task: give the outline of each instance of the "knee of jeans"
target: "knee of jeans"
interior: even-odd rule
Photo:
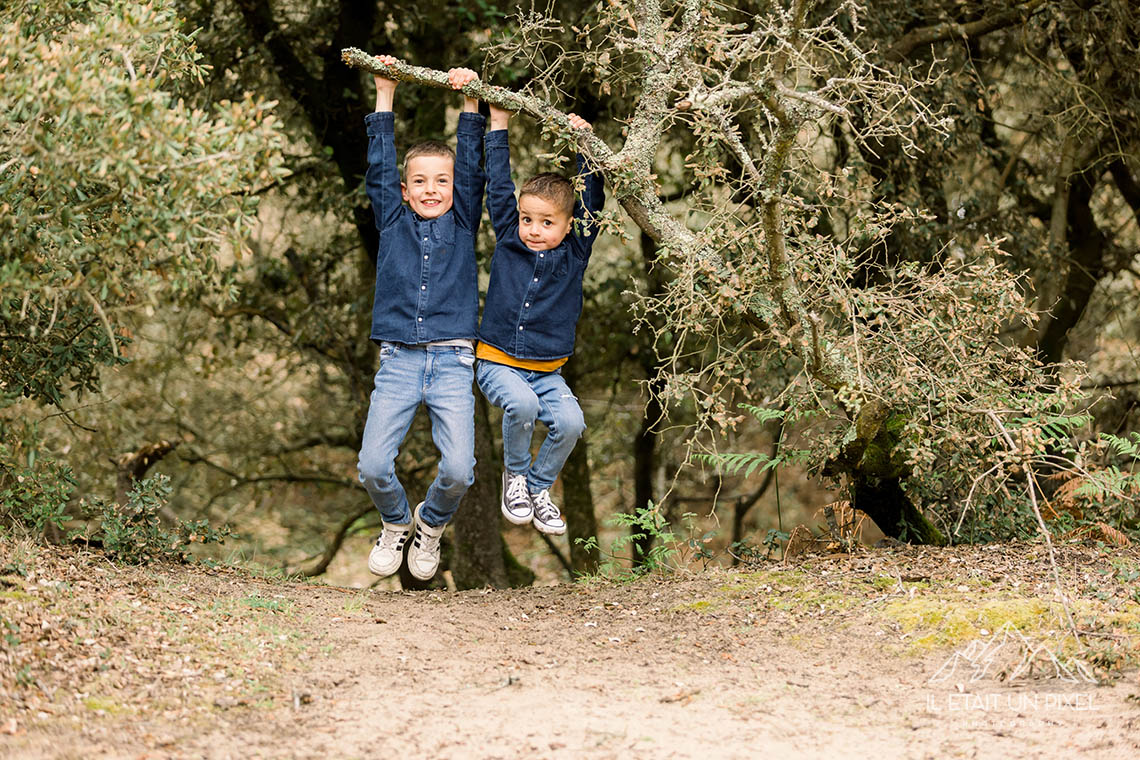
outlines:
[[[577,440],[586,429],[585,421],[580,409],[576,405],[571,409],[562,409],[555,415],[551,432],[562,439]]]
[[[465,462],[445,461],[440,462],[438,477],[439,481],[439,487],[445,492],[464,492],[474,483],[474,460],[469,460]]]
[[[376,484],[381,485],[390,482],[394,477],[394,461],[390,460],[385,461],[379,457],[361,452],[358,462],[358,469],[361,482],[366,484]]]
[[[528,397],[513,399],[509,400],[504,409],[504,413],[510,417],[530,422],[532,422],[538,417],[539,411],[539,403],[537,397]]]

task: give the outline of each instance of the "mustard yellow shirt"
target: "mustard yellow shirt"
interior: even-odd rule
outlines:
[[[569,357],[565,357],[552,360],[531,360],[515,358],[495,347],[478,341],[475,351],[476,357],[481,360],[485,360],[504,365],[533,371],[550,372],[555,371],[567,362]]]

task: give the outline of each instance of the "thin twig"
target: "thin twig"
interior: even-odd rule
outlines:
[[[1070,630],[1079,645],[1080,641],[1080,632],[1076,626],[1068,600],[1061,582],[1060,576],[1050,532],[1046,525],[1039,507],[1037,497],[1037,488],[1034,475],[1028,462],[1023,462],[1027,475],[1027,484],[1029,492],[1031,506],[1047,547],[1052,570],[1058,594],[1060,597]],[[1018,450],[1008,431],[998,416],[990,410],[985,413],[997,427],[1011,452],[1017,454]]]
[[[110,341],[113,355],[116,359],[120,357],[112,326],[102,307],[96,299],[85,289],[81,289],[81,293],[86,297],[101,320],[107,333],[108,337]]]

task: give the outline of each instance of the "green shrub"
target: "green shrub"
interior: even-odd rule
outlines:
[[[29,454],[23,463],[17,463],[9,446],[0,443],[0,526],[9,529],[15,529],[34,534],[42,534],[50,525],[60,529],[66,519],[65,508],[76,486],[70,467]]]
[[[187,548],[194,543],[222,543],[231,533],[226,529],[214,529],[206,521],[178,522],[173,528],[164,524],[160,514],[171,492],[169,478],[163,474],[136,482],[129,494],[125,505],[96,500],[88,508],[90,515],[98,519],[101,527],[88,539],[100,541],[104,551],[115,560],[131,564],[142,564],[158,560],[183,562],[191,558]]]

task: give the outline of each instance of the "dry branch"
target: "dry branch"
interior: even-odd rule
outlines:
[[[917,47],[956,38],[964,38],[977,37],[1007,27],[1022,23],[1044,7],[1046,0],[1029,0],[1014,7],[969,23],[946,22],[916,29],[908,33],[885,52],[884,56],[888,61],[899,62],[904,61]]]

